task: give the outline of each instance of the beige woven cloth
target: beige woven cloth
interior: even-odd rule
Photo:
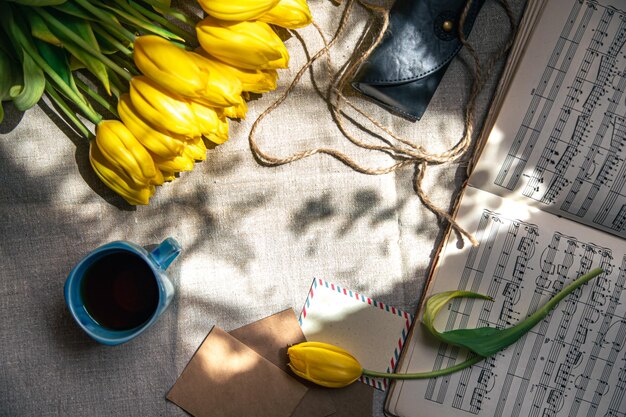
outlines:
[[[0,131],[0,203],[1,221],[0,284],[0,415],[15,416],[185,416],[184,412],[163,398],[213,324],[228,331],[289,307],[300,312],[313,277],[324,278],[410,312],[416,308],[430,265],[446,225],[421,204],[413,189],[414,168],[407,167],[390,174],[375,176],[359,174],[329,156],[318,155],[275,168],[262,167],[252,158],[247,139],[253,121],[287,86],[296,72],[323,44],[314,27],[306,27],[285,42],[292,56],[290,70],[280,72],[280,88],[249,103],[248,119],[231,125],[231,140],[209,152],[207,160],[172,183],[159,188],[149,207],[131,208],[101,184],[89,168],[86,142],[66,128],[51,109],[43,104],[21,115],[10,107]],[[136,340],[113,349],[92,343],[73,323],[63,302],[63,285],[69,270],[86,252],[109,241],[123,238],[144,245],[156,244],[169,235],[175,237],[185,249],[170,269],[178,292],[171,307],[153,328]],[[258,146],[277,157],[320,146],[341,150],[365,166],[378,167],[388,164],[386,156],[357,148],[342,136],[307,73],[285,102],[257,128]],[[384,125],[434,152],[445,150],[458,141],[464,126],[463,108],[469,89],[467,55],[463,53],[451,65],[422,121],[412,124],[345,92]],[[508,21],[496,1],[487,1],[469,39],[485,61],[507,40]],[[449,209],[466,174],[463,160],[431,169],[424,180],[424,189],[437,206]],[[333,62],[341,63],[348,59],[364,29],[368,14],[356,7],[345,35],[331,51]],[[310,0],[312,14],[326,35],[332,38],[343,7],[327,0]],[[497,81],[499,66],[476,103],[479,128]],[[324,88],[324,61],[313,66],[320,87]],[[382,415],[383,394],[374,395],[374,416]],[[367,133],[353,125],[351,131],[367,140]],[[514,2],[515,13],[519,16],[523,2]]]

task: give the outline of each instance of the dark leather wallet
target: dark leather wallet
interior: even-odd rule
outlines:
[[[462,47],[458,34],[458,25],[467,1],[472,1],[463,28],[464,33],[467,38],[484,0],[397,0],[391,9],[389,25],[381,42],[358,70],[352,81],[352,87],[372,99],[378,104],[412,121],[418,120],[422,117],[444,74],[450,63]]]

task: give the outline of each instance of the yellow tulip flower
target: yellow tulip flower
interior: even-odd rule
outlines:
[[[163,175],[166,182],[170,182],[177,178],[174,172],[172,171],[168,171],[162,170]]]
[[[251,70],[238,68],[230,66],[230,69],[233,73],[240,81],[242,84],[242,90],[246,92],[262,93],[275,90],[277,86],[278,72],[272,69],[264,70]]]
[[[246,92],[263,93],[276,89],[278,76],[278,72],[274,69],[262,70],[254,70],[235,67],[220,61],[214,58],[201,48],[197,48],[196,52],[201,55],[223,71],[231,74],[241,81],[242,90]],[[235,106],[237,103],[233,103]]]
[[[107,187],[114,191],[132,205],[148,205],[150,197],[154,194],[156,188],[152,185],[137,186],[126,174],[125,172],[116,170],[110,164],[108,160],[104,158],[94,139],[90,144],[89,159],[92,167],[97,175]]]
[[[149,153],[124,124],[118,120],[104,120],[99,123],[96,130],[96,137],[95,142],[103,157],[108,160],[111,167],[115,167],[117,171],[123,171],[137,185],[161,185],[163,181],[162,175],[155,165]]]
[[[190,138],[200,136],[201,133],[196,125],[196,118],[187,99],[177,94],[168,91],[164,89],[145,76],[137,76],[132,78],[130,85],[130,97],[133,105],[139,115],[152,126],[161,131],[166,131],[181,135]]]
[[[155,155],[153,158],[156,166],[162,171],[165,180],[169,181],[174,179],[174,173],[193,170],[194,166],[194,160],[189,156],[185,153],[171,158],[163,158]]]
[[[205,51],[220,60],[234,66],[247,69],[269,69],[288,68],[289,54],[282,41],[269,25],[263,22],[241,22],[235,23],[217,20],[209,15],[196,25],[196,29],[198,40]]]
[[[228,123],[224,114],[224,109],[215,109],[207,106],[203,103],[201,103],[191,100],[190,103],[198,121],[198,125],[202,131],[202,135],[217,144],[222,144],[228,140],[228,132],[229,128]]]
[[[288,365],[295,374],[303,378],[322,386],[333,388],[345,387],[356,381],[362,375],[362,368],[359,362],[348,352],[338,347],[329,344],[318,342],[305,342],[294,345],[288,348],[289,361]]]
[[[312,22],[312,17],[306,0],[280,0],[277,5],[266,13],[260,16],[257,20],[263,22],[291,29],[300,28],[306,26]]]
[[[215,130],[211,132],[204,135],[206,138],[217,145],[225,143],[228,139],[229,131],[229,125],[226,117],[222,115],[218,118],[218,122]]]
[[[190,100],[190,106],[196,117],[198,127],[200,131],[203,135],[209,134],[216,129],[219,122],[219,116],[216,110],[202,103],[197,102],[193,100]]]
[[[232,74],[223,71],[194,52],[190,52],[178,47],[169,41],[161,37],[152,35],[139,36],[135,41],[133,57],[135,63],[140,71],[162,87],[170,91],[186,97],[197,98],[203,98],[214,105],[224,107],[237,104],[241,93],[241,82]]]
[[[234,21],[254,20],[274,7],[278,2],[278,0],[198,0],[199,4],[206,13],[218,19]]]
[[[227,107],[229,108],[220,109],[222,115],[232,119],[245,119],[248,107],[246,101],[241,101],[243,102],[236,106]]]
[[[152,153],[163,158],[170,158],[182,154],[184,148],[185,142],[181,137],[175,137],[168,133],[165,133],[155,129],[142,119],[134,107],[128,94],[123,94],[119,100],[117,110],[121,119],[128,128],[142,145]]]
[[[120,195],[129,203],[135,205],[147,205],[150,197],[155,193],[155,185],[161,185],[164,180],[162,174],[156,167],[149,153],[137,140],[121,121],[115,120],[106,120],[99,123],[96,130],[96,139],[91,141],[89,157],[91,165],[99,178],[111,189]]]
[[[196,161],[202,161],[206,159],[206,155],[207,149],[201,136],[193,140],[188,142],[186,146],[184,151],[184,155],[186,155]]]

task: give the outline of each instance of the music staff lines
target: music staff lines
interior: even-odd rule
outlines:
[[[475,232],[480,244],[466,260],[458,289],[469,289],[494,297],[492,302],[473,300],[458,303],[448,311],[447,328],[477,327],[486,326],[499,328],[508,327],[531,314],[575,277],[581,275],[598,265],[606,272],[568,296],[546,318],[508,349],[481,362],[482,366],[468,368],[454,375],[429,381],[428,399],[474,415],[482,415],[488,409],[488,415],[495,417],[542,417],[567,415],[571,416],[602,417],[609,414],[597,414],[596,410],[606,410],[606,401],[612,400],[611,411],[623,408],[626,389],[626,356],[621,363],[620,356],[626,349],[626,255],[617,266],[609,249],[557,232],[549,239],[541,238],[538,226],[484,210]],[[439,348],[437,362],[440,369],[464,359],[459,349],[442,344]],[[624,389],[615,384],[606,385],[606,381],[613,381],[618,373],[624,376]],[[614,271],[618,274],[616,279],[607,279]],[[570,399],[565,408],[566,392]]]
[[[583,103],[582,112],[575,120],[574,130],[564,151],[557,161],[553,162],[554,144],[551,140],[541,156],[523,192],[524,196],[531,197],[538,193],[543,194],[539,199],[543,204],[550,205],[555,203],[559,195],[570,183],[565,174],[582,145],[586,142],[586,137],[591,125],[591,116],[594,112],[605,89],[597,87],[598,83],[604,87],[610,74],[610,62],[603,58],[601,60],[594,85]],[[572,88],[579,96],[583,93],[581,80],[586,78],[599,55],[594,52],[600,49],[612,19],[612,16],[606,10],[597,26],[589,48],[587,49],[578,69]],[[561,113],[554,127],[551,136],[562,136],[568,121],[570,113],[561,109]],[[538,184],[544,182],[545,169],[551,162],[554,166],[555,173],[551,179],[547,179],[548,189],[543,189]],[[617,36],[613,41],[609,51],[620,50],[623,43],[621,36]],[[572,102],[568,103],[572,90],[567,95],[566,104],[570,107]],[[612,46],[616,43],[620,43],[619,49]],[[620,33],[623,32],[623,21],[620,27]]]
[[[593,1],[572,2],[569,17],[551,46],[550,54],[545,56],[542,72],[532,86],[529,101],[521,119],[512,131],[507,131],[508,148],[492,182],[497,194],[508,191],[533,201],[535,205],[553,213],[598,226],[602,229],[626,238],[626,167],[626,132],[621,127],[626,111],[626,16],[624,11],[611,7],[597,7]]]
[[[607,112],[614,113],[621,99],[626,83],[626,72],[622,72],[619,78],[618,86],[613,91],[613,96],[608,100],[608,108],[595,135],[571,188],[561,208],[579,217],[585,216],[594,199],[601,189],[609,181],[613,165],[604,163],[598,175],[596,175],[586,197],[578,207],[572,207],[577,195],[581,190],[584,179],[589,178],[589,172],[594,164],[599,151],[599,146],[605,141],[605,137],[614,119]],[[597,79],[602,81],[595,85],[592,90],[596,97],[604,93],[604,86],[608,79],[615,60],[612,56],[608,55],[601,60],[606,63],[606,68],[602,65]],[[622,21],[619,32],[610,48],[611,51],[620,51],[626,41],[626,22]],[[618,150],[614,145],[613,135],[611,135],[611,152],[606,154],[606,158],[613,159]]]
[[[578,43],[582,37],[584,32],[579,29],[574,34],[575,38],[571,39],[572,32],[575,28],[575,23],[578,19],[578,15],[582,7],[580,3],[574,2],[568,19],[562,30],[540,80],[534,91],[533,97],[522,122],[523,126],[530,126],[540,106],[541,101],[538,95],[543,96],[554,71],[550,68],[555,68],[563,50],[566,58],[561,61],[560,79],[567,72],[578,47]],[[515,187],[537,142],[539,135],[537,131],[541,131],[546,118],[550,111],[552,102],[544,103],[539,113],[536,129],[527,137],[528,130],[523,127],[519,129],[495,180],[495,184],[510,190]],[[585,22],[589,23],[593,12],[587,8],[583,18]],[[566,43],[570,44],[566,49]]]

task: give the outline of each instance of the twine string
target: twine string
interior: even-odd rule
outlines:
[[[437,206],[423,189],[423,180],[429,165],[450,163],[463,157],[471,146],[476,112],[476,101],[482,90],[488,77],[497,63],[510,49],[514,40],[511,34],[506,43],[483,67],[477,52],[467,40],[464,31],[465,22],[474,0],[467,1],[461,14],[458,29],[459,40],[473,61],[469,66],[472,82],[464,112],[465,120],[462,134],[457,143],[443,152],[431,153],[411,140],[400,136],[349,100],[343,93],[347,85],[358,69],[369,57],[382,40],[389,25],[389,12],[387,8],[367,3],[363,0],[347,0],[336,31],[329,42],[318,24],[312,23],[325,45],[301,67],[283,93],[259,115],[252,125],[248,137],[250,149],[257,162],[266,166],[279,166],[300,160],[316,154],[326,154],[336,159],[357,172],[370,175],[380,175],[390,173],[408,165],[413,165],[415,170],[414,189],[423,204],[440,218],[448,222],[455,231],[468,239],[473,246],[477,246],[478,242],[472,234],[467,231],[445,210]],[[332,148],[320,147],[297,152],[285,157],[276,157],[265,152],[259,147],[256,137],[257,130],[261,122],[285,101],[306,72],[323,55],[326,59],[327,74],[330,81],[324,100],[328,103],[331,115],[336,125],[346,139],[358,147],[387,154],[394,162],[387,166],[379,167],[365,167],[343,152]],[[330,54],[331,49],[341,37],[350,18],[356,2],[369,13],[367,29],[361,36],[359,43],[365,43],[369,31],[378,26],[378,32],[362,54],[353,53],[341,70],[335,72]],[[345,125],[346,107],[351,109],[363,117],[373,126],[392,138],[396,143],[372,133],[371,137],[377,137],[383,144],[367,143],[353,135]],[[507,0],[497,0],[506,13],[512,33],[515,33],[515,18]]]

